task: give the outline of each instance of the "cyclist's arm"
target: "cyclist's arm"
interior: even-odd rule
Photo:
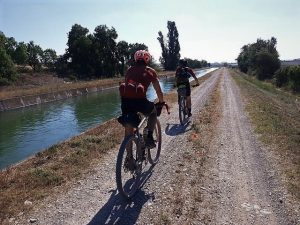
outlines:
[[[192,76],[195,80],[197,84],[198,86],[199,84],[199,83],[198,79],[192,69],[189,69],[189,71]]]
[[[159,101],[160,102],[164,102],[163,98],[163,94],[159,83],[158,79],[155,79],[152,83],[158,97]]]

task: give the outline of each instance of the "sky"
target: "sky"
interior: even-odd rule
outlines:
[[[234,62],[240,52],[243,45],[254,43],[259,38],[266,40],[274,36],[277,40],[277,48],[281,60],[288,60],[300,58],[300,31],[299,27],[300,17],[300,0],[148,0],[22,0],[0,0],[0,30],[8,37],[14,37],[17,42],[23,42],[27,43],[31,41],[45,49],[50,48],[55,50],[58,55],[64,54],[67,47],[68,33],[73,25],[77,23],[83,27],[88,28],[91,35],[98,25],[105,25],[109,28],[114,27],[118,34],[117,42],[123,40],[129,43],[143,43],[148,46],[149,52],[157,61],[161,55],[161,49],[157,37],[160,30],[166,38],[168,32],[167,27],[167,21],[175,21],[179,33],[180,53],[182,58],[184,57],[212,62]]]

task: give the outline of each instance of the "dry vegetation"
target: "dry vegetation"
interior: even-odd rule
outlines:
[[[289,191],[298,202],[300,199],[300,121],[300,101],[297,97],[276,89],[269,84],[254,80],[236,71],[232,71],[234,78],[241,88],[242,93],[245,99],[246,107],[256,131],[259,135],[260,139],[267,145],[269,150],[276,156],[276,164],[278,164],[281,172],[282,179],[287,186]]]

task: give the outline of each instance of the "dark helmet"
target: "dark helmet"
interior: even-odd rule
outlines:
[[[188,66],[187,65],[187,60],[185,59],[180,59],[179,62],[179,66],[184,67]]]

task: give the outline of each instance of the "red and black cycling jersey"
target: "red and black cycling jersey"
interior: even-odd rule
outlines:
[[[150,67],[146,66],[131,66],[127,71],[125,75],[125,81],[130,80],[132,80],[136,82],[136,83],[140,83],[145,87],[146,91],[150,84],[156,80],[157,80],[157,75],[155,70]]]
[[[119,90],[120,90],[120,94],[122,98],[137,99],[146,98],[146,93],[148,88],[151,83],[156,81],[158,79],[157,76],[156,71],[150,67],[144,66],[131,66],[127,71],[125,75],[125,82],[121,84]]]

